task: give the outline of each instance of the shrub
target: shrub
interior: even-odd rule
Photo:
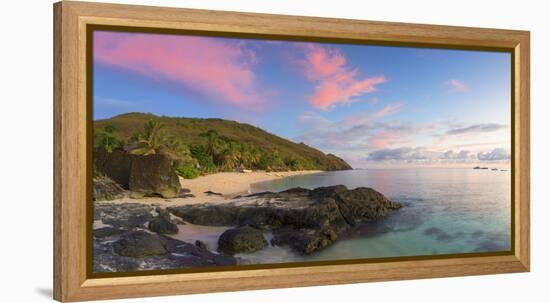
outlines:
[[[183,166],[176,168],[176,174],[184,178],[185,179],[193,179],[197,178],[200,174],[200,172],[194,167],[190,165],[186,165],[188,166]]]
[[[93,141],[94,147],[100,147],[104,149],[109,153],[116,149],[120,149],[124,147],[125,143],[124,140],[120,139],[118,135],[114,126],[110,125],[106,125],[105,127],[101,128],[94,128]]]

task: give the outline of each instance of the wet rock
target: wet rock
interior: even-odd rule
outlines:
[[[251,227],[246,226],[227,230],[219,237],[218,244],[218,251],[228,254],[233,255],[237,253],[251,253],[263,249],[267,244],[262,231]]]
[[[168,252],[163,242],[158,236],[144,231],[139,230],[127,234],[113,244],[114,252],[122,256],[138,258],[150,256],[163,255]]]
[[[153,222],[159,218],[172,224],[185,224],[182,220],[163,209],[157,206],[151,206],[135,203],[94,203],[94,220],[100,220],[105,224],[112,225],[94,229],[93,234],[93,272],[123,272],[149,270],[156,270],[186,268],[236,265],[237,261],[234,257],[221,253],[213,253],[200,243],[196,245],[182,241],[157,233],[152,233],[144,229],[147,222]]]
[[[94,216],[95,220],[100,220],[105,224],[121,228],[129,229],[137,227],[145,227],[145,224],[153,218],[152,212],[153,213],[154,208],[151,206],[135,203],[123,203],[119,204],[111,203],[94,203]]]
[[[101,273],[102,272],[127,272],[134,271],[139,269],[140,263],[138,259],[121,256],[113,252],[112,244],[105,244],[95,239],[94,238],[93,247],[93,271]]]
[[[230,255],[214,253],[203,247],[182,241],[177,240],[166,236],[160,236],[163,240],[167,248],[171,254],[172,259],[177,262],[177,266],[182,267],[196,267],[219,266],[223,266],[236,265],[237,263],[236,259]]]
[[[328,229],[320,230],[307,229],[284,231],[280,232],[271,240],[271,244],[277,246],[289,246],[303,255],[307,255],[319,250],[331,244],[337,240],[338,236],[334,230],[327,228]]]
[[[108,227],[97,228],[99,229],[94,229],[92,233],[94,238],[106,238],[115,236],[123,234],[126,231],[117,227],[113,227],[107,226]]]
[[[232,256],[210,252],[206,248],[158,234],[152,234],[142,230],[135,230],[113,237],[118,237],[116,241],[94,238],[93,263],[93,268],[95,272],[122,272],[148,270],[155,270],[189,268],[202,268],[212,266],[228,266],[237,264],[237,260]]]
[[[282,245],[289,245],[301,253],[312,253],[329,245],[335,241],[339,235],[360,224],[386,216],[392,211],[400,208],[401,204],[390,201],[380,193],[370,188],[362,187],[350,190],[340,184],[339,186],[322,187],[312,190],[300,188],[294,188],[279,193],[265,192],[238,198],[226,203],[213,205],[214,204],[187,205],[167,208],[168,211],[188,222],[195,224],[217,226],[249,226],[259,229],[272,231],[276,238],[275,243]]]
[[[148,228],[152,231],[161,234],[176,234],[179,230],[178,226],[172,222],[168,213],[162,213],[157,216],[149,221]]]
[[[196,246],[202,249],[207,249],[207,244],[204,242],[200,240],[196,240],[195,243]]]

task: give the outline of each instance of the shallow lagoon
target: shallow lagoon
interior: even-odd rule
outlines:
[[[475,170],[470,168],[404,168],[402,169],[378,169],[325,172],[317,174],[296,176],[255,184],[251,187],[251,192],[272,191],[280,191],[295,187],[313,188],[341,184],[351,188],[363,186],[376,189],[392,200],[402,203],[405,207],[382,219],[369,223],[354,230],[326,249],[309,256],[301,256],[285,248],[270,246],[256,253],[236,255],[246,264],[271,263],[306,261],[409,256],[506,251],[510,250],[511,208],[510,171]],[[202,227],[189,230],[193,235],[188,234],[184,226],[179,235],[174,237],[189,241],[193,238],[206,240],[211,249],[215,249],[215,239],[223,232],[223,228]]]

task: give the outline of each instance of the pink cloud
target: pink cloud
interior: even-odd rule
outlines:
[[[94,61],[128,70],[156,79],[172,81],[209,96],[217,100],[251,110],[258,110],[263,107],[264,97],[261,93],[253,69],[257,60],[255,52],[246,48],[243,43],[233,43],[206,37],[107,32],[96,32],[94,36]]]
[[[446,82],[446,84],[450,86],[453,91],[462,92],[467,90],[468,89],[467,85],[460,81],[455,79],[451,79]]]
[[[372,136],[369,141],[369,145],[374,148],[377,149],[382,149],[392,145],[398,142],[401,142],[403,138],[398,133],[391,131],[379,131]]]
[[[324,47],[314,44],[307,44],[305,47],[305,62],[303,63],[304,71],[309,80],[315,81],[317,85],[313,94],[308,100],[316,109],[326,110],[338,104],[342,104],[349,103],[351,98],[376,91],[376,86],[387,81],[384,76],[379,76],[358,78],[358,69],[351,68],[347,66],[347,58],[337,49]]]
[[[372,114],[374,118],[380,118],[397,113],[398,112],[402,110],[403,104],[399,103],[395,103],[397,104],[389,104],[385,106],[381,109],[377,111]]]

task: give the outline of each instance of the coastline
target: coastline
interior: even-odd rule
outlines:
[[[189,179],[179,178],[182,188],[189,190],[187,194],[192,196],[167,199],[160,197],[146,197],[138,199],[132,199],[128,197],[109,201],[96,201],[96,203],[138,203],[150,205],[157,205],[162,207],[188,205],[206,203],[221,203],[226,202],[236,196],[249,194],[251,185],[256,183],[294,176],[321,173],[321,170],[308,170],[306,171],[287,171],[277,172],[255,171],[247,173],[233,172],[221,172],[199,177],[195,179]],[[206,194],[208,191],[222,195],[210,194]]]

